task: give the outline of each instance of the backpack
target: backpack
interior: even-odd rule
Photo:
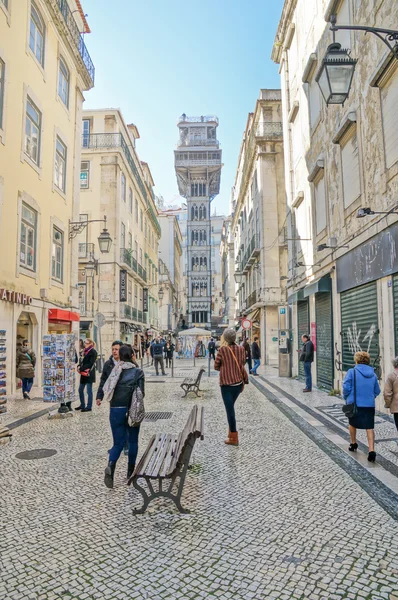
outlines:
[[[210,350],[214,350],[216,346],[215,342],[213,341],[214,342],[209,342],[209,344],[208,349]]]
[[[137,427],[143,420],[145,416],[144,400],[144,396],[140,387],[137,385],[134,389],[132,395],[131,401],[128,412],[128,426],[133,427]]]

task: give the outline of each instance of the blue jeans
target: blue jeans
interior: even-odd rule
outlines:
[[[33,385],[34,378],[22,378],[22,390],[24,394],[26,393],[30,394],[29,393]]]
[[[253,359],[254,365],[253,370],[252,368],[252,373],[256,374],[257,372],[257,370],[261,363],[260,359]]]
[[[85,408],[84,388],[87,386],[87,393],[88,401],[87,408],[92,408],[93,396],[93,390],[92,388],[93,384],[91,383],[80,383],[79,388],[80,407]]]
[[[242,385],[234,386],[223,385],[221,388],[221,393],[224,403],[227,415],[230,432],[236,432],[236,424],[235,411],[234,406],[237,399],[242,390]]]
[[[138,441],[140,426],[136,427],[129,427],[127,424],[127,407],[110,407],[110,422],[113,438],[113,446],[109,453],[109,460],[116,463],[124,447],[127,438],[128,443],[128,463],[131,465],[135,465],[138,452]]]
[[[306,389],[311,390],[312,390],[312,382],[311,367],[312,363],[310,362],[304,362],[304,368],[306,385]]]

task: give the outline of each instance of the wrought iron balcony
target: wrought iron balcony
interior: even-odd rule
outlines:
[[[95,68],[84,42],[78,26],[69,7],[67,0],[56,0],[59,9],[62,15],[68,31],[71,36],[83,62],[93,85],[94,85],[95,75]]]
[[[121,248],[120,253],[120,260],[122,264],[126,265],[134,272],[145,282],[147,281],[147,272],[142,266],[133,256],[133,250],[124,248]]]
[[[95,247],[94,243],[79,243],[78,248],[78,255],[79,259],[83,259],[86,258],[88,259],[94,256],[94,251]]]
[[[176,167],[181,166],[179,167],[188,166],[216,166],[221,165],[221,158],[213,159],[194,159],[188,158],[187,160],[183,159],[176,159],[175,161],[175,165]]]
[[[132,307],[132,318],[133,320],[137,320],[137,308]]]
[[[120,318],[132,319],[132,307],[127,304],[120,304]]]
[[[212,115],[202,116],[197,116],[189,117],[184,114],[178,119],[177,124],[182,123],[201,123],[199,122],[214,123],[219,124],[219,120],[217,116]]]
[[[258,122],[256,132],[256,137],[269,138],[283,137],[283,127],[282,122],[269,122],[263,121],[265,122]]]
[[[90,302],[88,303],[84,301],[80,301],[79,304],[79,308],[80,316],[82,317],[86,317],[93,318],[95,313],[94,308],[94,302]]]
[[[210,139],[204,138],[200,139],[196,138],[182,138],[184,139],[180,139],[177,145],[177,148],[182,147],[193,146],[197,147],[206,146],[213,146],[219,148],[219,141],[215,139]]]
[[[252,236],[250,241],[242,258],[242,271],[245,272],[249,271],[251,266],[253,265],[256,259],[260,253],[260,234],[256,234]]]
[[[142,323],[143,321],[143,311],[139,310],[137,312],[137,318],[138,322]]]
[[[255,304],[258,300],[257,291],[255,291],[251,293],[246,300],[246,308],[248,308]]]

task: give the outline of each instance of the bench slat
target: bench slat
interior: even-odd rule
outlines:
[[[161,433],[157,435],[152,451],[149,457],[148,456],[148,461],[145,467],[145,473],[146,475],[150,474],[153,468],[153,466],[156,460],[157,454],[160,445],[161,445],[163,438],[167,435],[163,433]]]
[[[169,475],[168,474],[175,455],[177,443],[178,443],[178,436],[173,436],[173,437],[171,441],[169,451],[166,456],[159,474],[160,477],[164,478]]]
[[[154,444],[157,437],[156,435],[153,435],[149,442],[147,447],[145,451],[137,465],[134,472],[134,475],[139,473],[144,470],[148,460]]]
[[[159,472],[168,453],[170,449],[170,445],[172,440],[172,435],[167,435],[162,441],[162,445],[158,448],[156,460],[151,471],[150,476],[155,478],[159,476]]]

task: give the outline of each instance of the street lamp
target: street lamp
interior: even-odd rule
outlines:
[[[393,210],[389,211],[375,211],[368,207],[364,208],[360,208],[357,213],[356,218],[362,218],[367,216],[371,216],[377,214],[387,214],[385,215],[394,214],[398,214],[398,212]]]
[[[162,301],[164,296],[164,291],[162,287],[160,287],[158,291],[158,297],[160,301]]]
[[[69,221],[69,240],[71,240],[79,234],[87,227],[89,223],[99,222],[104,223],[104,229],[100,234],[98,238],[98,242],[101,253],[109,253],[112,243],[112,239],[106,227],[107,218],[104,215],[104,219],[94,220],[79,221],[77,222]]]
[[[364,26],[337,25],[337,19],[336,15],[331,15],[330,20],[331,25],[330,29],[333,33],[333,42],[328,48],[326,55],[316,76],[316,80],[320,88],[323,97],[327,105],[332,104],[338,104],[343,105],[349,94],[356,65],[358,59],[351,58],[348,50],[342,49],[340,44],[335,42],[335,32],[341,30],[358,31],[362,31],[373,34],[383,41],[396,60],[398,60],[398,30],[379,28]]]

